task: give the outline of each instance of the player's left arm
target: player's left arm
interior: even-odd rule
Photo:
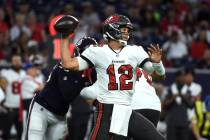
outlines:
[[[150,60],[151,61],[148,61],[143,65],[143,69],[147,71],[155,80],[164,80],[165,78],[165,69],[161,60],[162,56],[162,49],[160,49],[159,45],[152,45],[152,43],[148,49],[148,53]]]

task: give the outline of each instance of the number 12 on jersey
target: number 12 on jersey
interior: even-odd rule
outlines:
[[[119,83],[116,82],[116,76],[115,71],[114,64],[111,64],[107,69],[107,73],[109,76],[109,80],[108,89],[111,90],[132,90],[133,88],[133,82],[131,81],[126,83],[126,80],[131,80],[133,77],[133,67],[130,65],[121,65],[118,69],[118,74],[120,74],[119,79]]]

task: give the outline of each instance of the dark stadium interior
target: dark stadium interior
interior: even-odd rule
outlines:
[[[13,54],[17,54],[21,55],[23,62],[23,68],[25,71],[28,67],[31,55],[39,55],[42,59],[42,73],[46,79],[53,67],[60,59],[58,43],[60,36],[53,28],[54,18],[59,15],[65,14],[69,14],[77,17],[80,21],[79,25],[75,32],[74,44],[83,36],[89,36],[95,38],[99,44],[103,44],[102,27],[103,21],[108,17],[116,13],[125,15],[129,17],[135,28],[131,33],[129,43],[140,45],[146,50],[152,42],[154,44],[159,44],[163,51],[163,63],[166,69],[166,80],[162,82],[156,82],[155,86],[160,98],[164,102],[171,85],[175,82],[177,71],[188,68],[189,69],[195,70],[194,81],[202,86],[201,99],[210,94],[210,88],[209,84],[210,78],[210,0],[88,0],[4,0],[0,0],[0,69],[2,69],[10,67],[10,60]],[[4,117],[3,112],[1,107],[3,103],[0,102],[0,140],[1,140],[1,130],[3,126]],[[160,131],[166,135],[165,127],[160,126]],[[163,114],[162,122],[164,123],[165,116]],[[16,138],[16,131],[12,132]]]

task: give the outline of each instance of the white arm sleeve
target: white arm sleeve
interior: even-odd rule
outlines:
[[[153,64],[153,68],[154,68],[157,74],[161,76],[161,75],[165,75],[165,69],[163,65],[162,61],[159,63],[151,63]]]
[[[152,63],[149,61],[148,61],[144,63],[143,68],[146,72],[147,70],[147,73],[151,75],[154,71],[154,69]]]
[[[149,61],[148,61],[144,63],[143,68],[145,70],[151,75],[154,71],[158,74],[156,75],[161,75],[159,76],[165,75],[165,69],[162,63],[163,62],[157,63],[152,63]]]

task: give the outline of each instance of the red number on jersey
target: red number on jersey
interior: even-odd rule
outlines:
[[[147,72],[144,70],[137,69],[137,73],[136,71],[137,75],[137,81],[139,81],[139,78],[143,75],[146,80],[148,84],[152,85],[152,80],[149,76]]]
[[[15,94],[20,94],[21,92],[21,83],[17,81],[13,81],[15,82],[12,82],[12,93]]]
[[[108,89],[111,90],[117,90],[118,88],[118,84],[116,82],[115,71],[113,63],[111,66],[110,64],[108,68],[107,69],[107,73],[109,76],[109,80]]]
[[[126,80],[131,80],[133,76],[132,70],[133,70],[132,66],[130,65],[123,65],[121,66],[120,66],[118,70],[118,74],[121,74],[119,78],[120,90],[131,90],[133,87],[133,82],[130,82],[126,83]],[[116,79],[114,66],[112,63],[107,69],[107,73],[109,76],[109,80],[108,89],[111,90],[118,90],[118,84],[116,83]]]
[[[120,90],[131,90],[133,86],[133,82],[128,82],[126,85],[126,80],[131,80],[133,76],[132,71],[133,69],[131,65],[123,65],[119,67],[118,72],[119,74],[123,74],[119,77],[120,85]]]

